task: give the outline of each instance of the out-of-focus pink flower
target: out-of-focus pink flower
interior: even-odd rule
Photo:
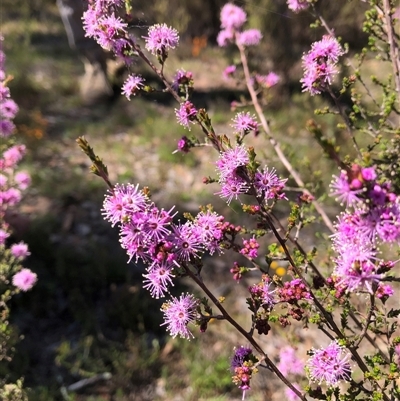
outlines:
[[[30,270],[31,269],[24,268],[13,276],[12,281],[13,285],[23,291],[27,291],[31,289],[36,282],[37,280],[37,275]]]

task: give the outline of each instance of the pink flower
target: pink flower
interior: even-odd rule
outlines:
[[[232,77],[236,71],[236,66],[234,65],[230,65],[225,68],[223,72],[223,77],[226,79],[228,79]]]
[[[0,101],[2,101],[10,97],[10,91],[8,87],[7,87],[5,83],[1,82],[0,83]]]
[[[0,122],[0,137],[5,138],[9,137],[13,132],[15,128],[15,124],[12,121],[3,119]]]
[[[233,120],[234,125],[232,125],[236,132],[243,132],[254,131],[256,135],[258,132],[258,123],[256,119],[255,115],[251,115],[250,112],[238,112]]]
[[[297,357],[296,352],[294,348],[290,346],[286,346],[280,350],[280,354],[279,355],[280,361],[277,367],[281,372],[285,376],[289,374],[302,375],[304,372],[304,363]]]
[[[221,20],[221,27],[227,29],[240,29],[245,22],[246,22],[247,16],[243,9],[231,3],[226,3],[221,10],[220,18]]]
[[[23,259],[30,255],[30,253],[28,249],[28,245],[22,242],[19,242],[21,243],[13,244],[10,249],[11,250],[11,254],[16,258],[21,259]]]
[[[307,0],[287,0],[288,8],[297,13],[303,10],[308,8],[310,4]]]
[[[161,55],[165,53],[170,49],[173,49],[177,47],[179,42],[179,35],[177,30],[173,28],[169,27],[165,24],[157,24],[150,27],[148,32],[148,36],[144,38],[146,43],[145,48],[151,53],[155,55]]]
[[[4,167],[12,167],[16,165],[22,158],[25,154],[26,153],[26,149],[25,145],[15,145],[6,150],[3,154],[4,163]]]
[[[11,99],[7,99],[0,103],[0,115],[2,118],[13,119],[17,113],[19,109],[16,103]]]
[[[178,142],[177,147],[177,151],[183,152],[184,153],[188,153],[190,149],[190,140],[185,136],[183,136]]]
[[[98,23],[100,28],[96,33],[95,37],[98,43],[105,49],[110,50],[114,47],[115,43],[119,36],[126,34],[127,23],[123,22],[121,18],[117,17],[113,14],[109,15],[105,15],[99,19]]]
[[[20,172],[16,173],[14,178],[16,183],[20,190],[24,190],[29,187],[29,186],[31,183],[31,178],[29,174],[25,172]]]
[[[178,335],[182,338],[190,339],[194,337],[187,327],[188,324],[195,321],[196,315],[196,309],[198,302],[196,298],[189,294],[184,295],[182,294],[179,299],[174,297],[163,305],[162,310],[164,314],[164,323],[161,325],[167,325],[167,329],[173,338]]]
[[[190,130],[190,126],[189,125],[190,123],[194,123],[196,117],[197,111],[197,110],[194,106],[190,101],[186,101],[182,103],[181,104],[179,109],[175,109],[175,113],[179,124],[186,128]]]
[[[367,168],[362,168],[361,172],[362,176],[363,179],[367,181],[372,181],[376,179],[377,177],[377,175],[374,167],[369,167]]]
[[[218,46],[223,47],[227,46],[230,43],[232,43],[235,35],[234,36],[234,31],[229,29],[224,29],[219,32],[217,38],[217,42]]]
[[[253,237],[248,240],[244,239],[243,240],[243,248],[238,252],[250,259],[255,259],[258,255],[258,249],[260,245],[254,237]]]
[[[258,73],[255,77],[255,79],[258,84],[267,88],[269,88],[276,85],[280,80],[280,76],[273,72],[268,73],[270,74],[264,75],[258,75]]]
[[[183,90],[187,90],[188,87],[191,88],[193,87],[193,76],[192,72],[188,71],[188,72],[182,69],[178,69],[176,73],[172,84],[172,88],[177,92],[179,92],[181,86]]]
[[[145,211],[148,206],[149,201],[146,195],[139,189],[139,185],[134,186],[133,184],[116,184],[112,192],[106,195],[103,204],[102,214],[105,220],[109,221],[112,226],[129,220],[129,216],[139,212]]]
[[[21,192],[17,189],[12,187],[5,191],[0,191],[0,205],[12,206],[20,202],[20,201],[22,197]]]
[[[328,85],[331,85],[332,79],[337,73],[336,64],[339,57],[345,53],[336,39],[326,34],[321,40],[313,43],[310,51],[302,57],[302,62],[304,70],[304,76],[300,81],[303,86],[303,91],[309,91],[311,95],[319,94],[326,89]]]
[[[6,241],[6,239],[11,235],[5,231],[6,230],[0,229],[0,245],[4,245]]]
[[[250,30],[246,30],[239,34],[237,41],[238,44],[244,46],[253,46],[258,45],[262,38],[262,36],[261,32],[257,29],[248,29]]]
[[[169,286],[173,285],[172,278],[175,276],[172,274],[173,264],[168,262],[159,263],[155,262],[150,267],[148,270],[148,273],[143,275],[145,279],[143,282],[143,287],[149,290],[152,297],[157,299],[166,295],[169,291]]]
[[[13,285],[23,291],[27,291],[33,287],[37,280],[37,275],[30,270],[31,269],[24,268],[13,276],[12,281]]]
[[[141,76],[132,74],[128,76],[128,77],[125,81],[122,87],[122,94],[126,96],[127,99],[130,100],[131,96],[134,96],[144,87],[143,82],[144,84],[144,80]]]
[[[349,380],[351,376],[351,368],[349,362],[351,357],[350,353],[346,351],[344,347],[339,345],[336,341],[332,341],[326,348],[322,348],[318,350],[313,350],[313,354],[307,362],[307,366],[309,371],[310,379],[318,383],[326,382],[327,386],[335,386],[342,380]]]

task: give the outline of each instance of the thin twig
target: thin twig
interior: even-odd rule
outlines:
[[[394,76],[396,91],[397,92],[399,107],[400,105],[400,62],[399,45],[397,41],[395,41],[395,35],[392,18],[390,4],[389,0],[383,0],[383,8],[385,19],[385,23],[386,33],[389,45],[390,57],[392,65]]]
[[[359,348],[358,347],[364,338],[367,333],[369,326],[370,323],[375,310],[375,298],[373,294],[370,294],[370,307],[368,315],[363,329],[358,340],[354,345],[355,348]]]

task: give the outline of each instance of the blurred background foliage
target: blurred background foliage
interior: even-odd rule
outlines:
[[[102,221],[100,211],[105,185],[87,171],[89,164],[74,142],[78,136],[85,135],[109,167],[113,182],[138,181],[151,187],[154,198],[161,206],[181,205],[183,210],[196,211],[199,204],[209,202],[213,189],[204,188],[198,176],[212,174],[212,155],[201,149],[193,155],[172,154],[178,139],[187,132],[176,125],[172,103],[165,97],[144,97],[128,102],[118,94],[121,77],[116,78],[116,95],[109,103],[91,107],[82,106],[79,96],[78,79],[84,71],[77,55],[69,46],[54,0],[1,0],[0,13],[8,71],[14,78],[10,85],[12,96],[21,108],[16,120],[19,138],[30,150],[24,164],[33,176],[33,183],[20,214],[10,217],[15,233],[15,240],[22,239],[28,243],[32,254],[27,263],[40,279],[33,290],[17,297],[12,305],[14,336],[21,335],[12,364],[0,367],[12,380],[24,376],[31,401],[75,400],[229,400],[242,395],[231,385],[228,358],[237,338],[233,332],[221,337],[219,323],[211,325],[209,332],[190,342],[170,339],[161,326],[161,301],[153,300],[141,287],[142,267],[126,263],[127,257],[119,247],[117,232]],[[304,128],[314,109],[324,105],[324,98],[312,98],[300,93],[300,57],[313,40],[319,39],[324,31],[307,29],[313,18],[305,12],[297,15],[289,11],[284,0],[235,1],[248,12],[250,25],[262,30],[264,38],[259,49],[251,51],[253,67],[263,74],[274,69],[282,78],[282,83],[270,93],[269,106],[273,130],[283,133],[282,144],[304,176],[322,197],[334,167],[329,161],[321,161],[321,150],[310,146],[310,135]],[[242,88],[226,88],[221,77],[223,68],[237,57],[231,50],[216,48],[215,39],[219,29],[219,11],[225,2],[220,0],[133,0],[134,27],[138,35],[145,35],[147,27],[153,23],[164,22],[177,28],[182,34],[181,46],[168,58],[170,77],[178,65],[192,71],[199,86],[194,95],[196,104],[208,108],[218,131],[229,132],[229,120],[234,115],[229,103],[243,95]],[[335,32],[356,51],[365,46],[366,38],[362,32],[363,4],[358,1],[321,1],[322,13]],[[239,292],[239,287],[229,276],[229,260],[212,265],[212,280],[217,292]],[[256,400],[279,395],[273,377],[262,381],[248,399]],[[340,142],[342,138],[333,116],[318,120],[327,136]],[[111,380],[101,380],[76,392],[69,389],[70,384],[106,373],[111,373]],[[270,163],[277,161],[266,143],[259,155]],[[238,218],[234,210],[216,201],[219,211],[228,213],[233,222]],[[185,283],[173,289],[176,294],[187,288]],[[141,72],[142,65],[133,66]]]

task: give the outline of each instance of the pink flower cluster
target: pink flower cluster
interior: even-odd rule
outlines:
[[[254,237],[248,240],[244,239],[243,240],[243,247],[240,251],[240,253],[250,259],[254,259],[257,258],[258,254],[258,249],[260,245]]]
[[[306,285],[302,281],[299,277],[288,282],[285,282],[283,287],[278,289],[278,293],[281,301],[291,303],[295,303],[300,300],[310,299],[311,297]]]
[[[217,37],[217,42],[220,47],[224,47],[230,44],[235,44],[240,48],[246,48],[252,46],[257,46],[260,42],[262,38],[261,32],[257,29],[251,29],[243,30],[243,26],[247,19],[247,15],[243,9],[231,3],[227,3],[222,8],[220,16],[222,30],[219,33]],[[260,87],[265,88],[269,88],[275,85],[279,82],[279,76],[273,72],[268,73],[270,74],[264,75],[257,74],[253,79],[253,82],[257,82]],[[237,71],[236,65],[230,65],[222,72],[225,79],[233,78]]]
[[[129,16],[122,12],[122,8],[125,3],[123,0],[91,0],[88,5],[88,9],[84,12],[82,19],[86,36],[94,38],[104,49],[112,51],[116,56],[120,58],[129,66],[137,55],[138,44],[136,44],[137,40],[132,34],[128,32],[128,26]],[[148,30],[148,35],[143,37],[145,41],[145,47],[149,52],[158,57],[161,62],[164,62],[168,55],[168,51],[177,47],[179,43],[179,34],[176,30],[164,24],[157,24],[152,26]],[[144,86],[144,81],[143,77],[134,74],[130,74],[124,83],[122,89],[122,94],[130,100],[131,97],[136,95]]]
[[[13,120],[18,111],[18,107],[16,103],[12,100],[10,96],[10,92],[6,82],[5,66],[5,62],[6,58],[4,53],[0,47],[0,118],[0,139],[9,137],[14,132],[15,126]],[[3,39],[0,35],[0,44]]]
[[[246,390],[250,390],[250,383],[252,376],[256,372],[254,364],[257,360],[253,354],[251,348],[242,346],[235,349],[234,354],[231,360],[231,370],[234,374],[233,378],[233,382],[243,391],[243,398],[244,400]]]
[[[231,3],[227,3],[222,8],[220,16],[222,29],[219,33],[217,39],[218,45],[222,47],[234,42],[241,46],[245,47],[258,45],[262,38],[261,32],[257,29],[241,30],[247,19],[247,15],[243,9]]]
[[[339,216],[336,225],[336,232],[332,237],[333,247],[337,254],[335,261],[335,269],[332,276],[335,287],[339,290],[344,290],[354,292],[366,291],[372,294],[376,292],[377,296],[384,300],[394,292],[389,285],[384,285],[381,281],[391,269],[395,263],[385,262],[380,258],[378,253],[379,245],[385,243],[400,243],[400,198],[390,191],[390,182],[379,180],[374,167],[368,167],[364,168],[358,165],[353,165],[351,169],[343,170],[338,177],[335,177],[331,185],[332,195],[347,206],[346,211]]]
[[[138,186],[117,184],[114,188],[105,198],[103,206],[103,216],[113,225],[118,225],[120,230],[120,241],[122,248],[126,250],[129,259],[142,260],[147,266],[147,270],[144,276],[143,285],[150,293],[155,298],[165,297],[169,292],[169,288],[174,285],[173,280],[181,267],[187,263],[196,262],[206,251],[211,254],[223,251],[224,232],[229,229],[229,225],[223,223],[223,217],[209,210],[200,212],[193,219],[183,223],[175,223],[173,219],[176,214],[172,208],[168,211],[158,208]],[[178,299],[173,299],[164,306],[165,324],[173,336],[179,334],[187,339],[189,335],[185,328],[187,323],[190,319],[179,320],[177,316],[182,316],[179,311],[185,310],[189,317],[193,316],[194,300],[188,296]]]
[[[13,271],[20,268],[19,263],[25,259],[30,254],[27,244],[21,242],[8,246],[7,241],[11,234],[10,228],[5,221],[6,211],[18,204],[22,198],[22,191],[26,189],[30,184],[30,176],[27,172],[17,171],[18,164],[24,156],[26,149],[24,145],[17,145],[9,146],[5,139],[12,135],[15,127],[13,121],[15,116],[18,111],[18,107],[11,97],[6,78],[5,67],[5,60],[6,58],[1,45],[3,38],[0,36],[0,113],[1,117],[0,128],[0,137],[5,148],[0,158],[0,249],[2,252],[7,249],[12,258],[8,263]],[[13,276],[12,281],[13,285],[23,291],[29,290],[36,283],[36,274],[28,269],[22,269]]]
[[[244,146],[239,145],[234,148],[229,149],[220,154],[220,158],[216,163],[221,189],[217,194],[226,199],[228,204],[234,199],[238,199],[240,195],[249,193],[252,187],[260,200],[266,203],[271,199],[277,200],[282,199],[286,199],[285,195],[283,191],[286,180],[278,178],[274,169],[268,170],[267,167],[261,170],[259,168],[252,179],[248,176],[246,167],[249,162],[249,158],[248,153]],[[252,128],[256,127],[255,121]]]
[[[125,38],[127,31],[128,24],[119,17],[115,15],[120,7],[122,2],[106,2],[102,0],[96,0],[89,3],[89,8],[83,13],[83,25],[86,32],[86,36],[94,38],[103,48],[117,52],[125,48],[129,44]]]
[[[303,91],[308,91],[312,95],[319,94],[323,91],[325,91],[332,82],[333,78],[338,73],[336,65],[340,56],[344,55],[344,52],[336,38],[326,35],[321,40],[313,43],[310,51],[302,57],[302,62],[304,71],[304,75],[300,82],[302,83]]]

